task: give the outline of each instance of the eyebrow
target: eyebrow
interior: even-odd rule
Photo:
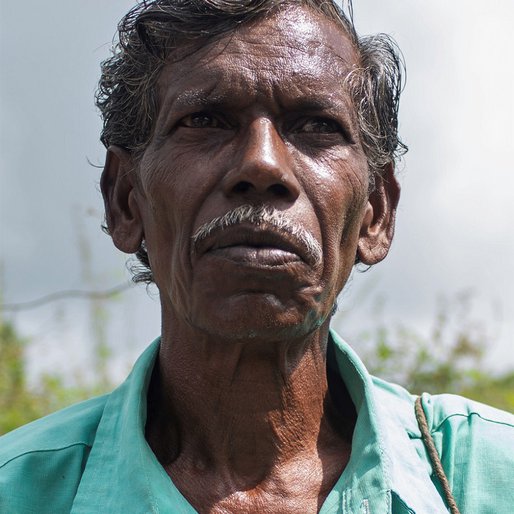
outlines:
[[[169,101],[168,108],[175,111],[191,107],[199,108],[210,107],[218,107],[220,108],[228,106],[231,96],[229,91],[221,92],[214,87],[210,90],[197,89],[184,91],[179,94]],[[278,94],[277,103],[280,108],[293,111],[315,112],[318,111],[330,111],[344,107],[346,107],[345,102],[338,99],[328,98],[317,96],[301,96],[284,101]]]
[[[216,85],[208,89],[193,89],[180,92],[178,95],[169,100],[168,109],[179,110],[184,109],[192,106],[201,108],[203,107],[222,106],[227,103],[228,94],[217,91]]]
[[[301,96],[286,102],[281,101],[280,105],[290,110],[307,112],[324,111],[331,111],[342,106],[342,102],[341,101],[318,96]]]

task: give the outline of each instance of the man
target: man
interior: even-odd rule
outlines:
[[[514,424],[511,415],[455,397],[425,395],[415,414],[415,398],[399,387],[371,378],[352,350],[328,328],[337,298],[356,262],[374,265],[386,256],[392,240],[399,187],[394,175],[394,162],[402,147],[397,135],[397,107],[401,80],[398,57],[386,37],[358,38],[350,22],[332,3],[315,0],[157,0],[139,5],[120,23],[120,42],[113,57],[104,64],[98,99],[105,123],[102,138],[108,152],[101,183],[109,234],[120,251],[137,254],[144,268],[136,279],[155,282],[160,292],[163,335],[144,352],[127,381],[111,394],[71,407],[3,437],[0,453],[0,512],[337,513],[443,513],[454,503],[466,513],[510,512],[512,499]]]

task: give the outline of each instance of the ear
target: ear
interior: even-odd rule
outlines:
[[[135,253],[140,247],[144,237],[143,226],[139,207],[137,203],[135,167],[131,155],[125,150],[117,146],[110,146],[107,151],[106,162],[101,178],[100,184],[105,207],[107,227],[114,243],[117,248],[126,253]]]
[[[383,170],[383,174],[377,175],[374,189],[369,196],[361,227],[357,251],[357,261],[369,265],[373,265],[381,261],[387,256],[394,234],[396,211],[400,195],[400,186],[394,174],[394,165],[390,162]]]

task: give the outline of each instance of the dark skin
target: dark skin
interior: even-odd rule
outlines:
[[[292,8],[251,24],[177,62],[166,65],[158,80],[159,112],[151,141],[139,162],[119,147],[110,147],[102,182],[108,225],[117,248],[132,254],[145,239],[162,306],[162,341],[148,396],[147,441],[173,482],[200,513],[317,513],[349,460],[354,419],[351,403],[335,405],[328,388],[326,358],[329,319],[337,296],[348,279],[356,256],[365,264],[375,264],[386,256],[392,239],[399,192],[392,165],[385,167],[373,193],[368,192],[369,172],[350,98],[342,85],[347,75],[360,61],[345,33],[330,21],[303,8]],[[199,248],[192,247],[191,237],[201,225],[241,205],[271,205],[290,221],[308,231],[319,244],[323,254],[320,262],[309,260],[304,248],[269,226],[236,226],[216,235]],[[224,236],[222,251],[215,247]]]

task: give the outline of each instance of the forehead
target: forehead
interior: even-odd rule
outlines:
[[[164,67],[157,84],[160,106],[177,100],[181,103],[196,102],[205,95],[220,101],[225,99],[242,100],[233,94],[237,91],[243,92],[246,102],[256,101],[258,96],[272,98],[278,102],[300,96],[308,97],[314,101],[342,96],[344,79],[353,70],[359,67],[358,54],[344,29],[325,17],[304,7],[296,7],[281,11],[243,26],[219,39],[183,57],[175,58]]]

